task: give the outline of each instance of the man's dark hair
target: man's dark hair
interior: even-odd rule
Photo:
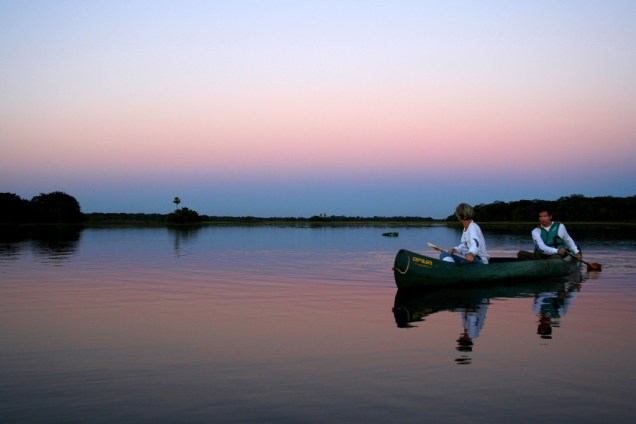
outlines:
[[[546,213],[551,216],[553,215],[551,207],[547,205],[541,205],[538,209],[538,213],[544,212],[548,212]]]

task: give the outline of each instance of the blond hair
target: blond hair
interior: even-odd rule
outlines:
[[[456,208],[455,213],[456,217],[460,220],[470,220],[474,218],[474,211],[473,207],[466,203],[460,203]]]

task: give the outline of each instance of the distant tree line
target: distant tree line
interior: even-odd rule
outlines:
[[[94,224],[107,224],[118,223],[122,224],[165,223],[186,223],[185,219],[190,219],[190,222],[195,222],[234,223],[239,222],[249,224],[284,222],[311,223],[381,222],[401,222],[405,223],[412,222],[418,223],[425,222],[434,222],[433,218],[428,218],[409,216],[381,217],[380,216],[368,217],[352,216],[354,217],[331,215],[313,216],[309,218],[303,217],[267,217],[245,216],[224,216],[200,215],[193,211],[186,208],[182,208],[168,215],[156,214],[130,213],[90,213],[86,214],[87,222]]]
[[[380,216],[369,217],[353,216],[344,216],[340,215],[338,216],[334,215],[328,216],[325,214],[319,214],[321,215],[309,217],[308,221],[313,222],[388,222],[386,221],[395,222],[415,222],[419,223],[426,222],[434,222],[433,218],[429,217],[405,216],[392,216],[388,217]]]
[[[85,216],[81,211],[79,203],[74,197],[59,191],[50,193],[37,195],[30,200],[23,199],[18,195],[11,193],[0,193],[0,224],[74,224],[84,222]]]
[[[195,211],[185,208],[181,208],[170,214],[161,214],[153,213],[149,214],[143,213],[90,213],[86,214],[86,222],[90,224],[101,225],[121,224],[126,225],[142,225],[175,224],[188,224],[199,223],[206,218]]]
[[[202,218],[197,212],[186,207],[182,207],[184,208],[179,208],[172,213],[168,215],[166,220],[170,224],[192,224],[201,222]]]
[[[90,224],[102,225],[121,224],[136,225],[153,224],[153,225],[166,223],[167,216],[165,214],[151,213],[110,213],[94,212],[92,213],[86,213],[86,222]]]
[[[621,198],[608,196],[600,197],[588,197],[578,194],[562,197],[555,201],[535,200],[521,200],[509,202],[497,201],[487,204],[479,204],[475,206],[475,219],[479,222],[520,222],[537,221],[539,210],[546,207],[552,212],[554,219],[566,222],[635,222],[636,220],[632,214],[636,207],[636,196]],[[458,221],[453,214],[447,217],[446,221]]]
[[[98,225],[125,224],[135,225],[194,224],[205,222],[259,224],[257,223],[291,222],[315,224],[328,223],[365,223],[384,222],[407,223],[429,223],[437,221],[430,217],[406,216],[380,216],[368,217],[319,214],[308,218],[295,217],[213,216],[199,214],[195,211],[184,207],[179,209],[180,199],[176,196],[173,202],[178,208],[171,214],[121,213],[82,213],[79,203],[74,197],[59,191],[38,195],[27,201],[14,193],[0,193],[0,224],[4,225],[37,223],[46,224],[69,224],[86,223]],[[497,201],[487,204],[479,204],[475,206],[476,220],[480,222],[537,222],[539,209],[547,206],[552,212],[555,219],[570,222],[636,222],[631,214],[636,208],[636,196],[620,198],[608,196],[590,198],[576,194],[553,201],[536,200],[521,200],[509,202]],[[456,223],[456,217],[452,213],[444,220]]]

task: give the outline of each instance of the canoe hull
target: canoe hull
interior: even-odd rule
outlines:
[[[397,288],[440,287],[468,283],[500,282],[506,280],[527,280],[531,279],[555,277],[567,275],[575,268],[575,262],[556,259],[534,260],[518,260],[514,258],[493,258],[489,265],[465,264],[446,262],[410,251],[403,249],[396,254],[393,270]]]

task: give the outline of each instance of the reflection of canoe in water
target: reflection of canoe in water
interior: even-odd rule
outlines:
[[[577,262],[557,259],[533,260],[520,260],[516,258],[491,258],[489,265],[463,264],[446,262],[403,249],[397,253],[393,267],[396,284],[398,288],[408,288],[446,286],[454,284],[467,283],[500,282],[506,280],[525,280],[555,277],[569,274]]]
[[[512,285],[490,284],[480,284],[469,286],[464,285],[451,287],[438,287],[416,290],[398,289],[395,298],[393,312],[398,327],[408,327],[411,322],[423,321],[426,316],[442,311],[454,310],[461,308],[470,309],[483,304],[484,302],[494,298],[529,298],[534,297],[540,293],[551,292],[563,292],[567,287],[576,284],[565,277],[559,277],[551,279],[539,280]]]

